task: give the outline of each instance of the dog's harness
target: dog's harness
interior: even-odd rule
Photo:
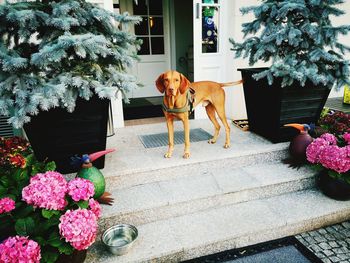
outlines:
[[[169,113],[179,113],[190,112],[190,114],[193,110],[193,106],[195,99],[194,94],[195,96],[195,91],[191,88],[189,88],[187,92],[187,97],[186,102],[184,106],[180,108],[172,108],[172,109],[168,107],[164,104],[164,99],[162,105],[163,110]]]

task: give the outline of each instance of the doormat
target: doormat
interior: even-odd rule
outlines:
[[[145,148],[154,148],[158,147],[167,146],[168,144],[168,133],[161,133],[157,134],[143,135],[138,135],[141,141]],[[190,142],[194,142],[205,141],[210,139],[213,137],[209,133],[200,128],[196,128],[198,129],[190,129]],[[174,144],[183,144],[184,142],[184,131],[175,131],[174,134]]]
[[[223,262],[228,263],[299,263],[322,263],[322,261],[316,256],[294,237],[288,237],[267,242],[242,248],[230,250],[182,262],[185,263],[219,263]]]
[[[233,124],[238,128],[244,131],[248,131],[249,130],[249,126],[248,121],[247,119],[242,119],[238,120],[232,120]]]

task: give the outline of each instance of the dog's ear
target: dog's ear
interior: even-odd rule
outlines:
[[[164,83],[163,79],[164,81],[164,74],[161,74],[157,79],[155,83],[158,90],[162,93],[164,93],[165,89]]]
[[[180,93],[183,94],[185,93],[190,86],[190,81],[182,74],[180,74],[180,79],[181,81],[180,86],[179,90],[180,88]]]

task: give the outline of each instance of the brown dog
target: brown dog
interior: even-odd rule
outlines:
[[[156,86],[161,93],[165,93],[163,101],[163,110],[166,120],[168,131],[169,146],[167,151],[164,156],[166,158],[170,158],[172,155],[174,147],[174,128],[173,124],[174,118],[180,119],[183,123],[184,126],[185,146],[183,158],[190,158],[190,139],[189,116],[191,109],[201,103],[205,106],[209,118],[212,122],[215,128],[214,137],[208,141],[212,144],[216,142],[219,133],[220,127],[215,115],[215,111],[217,113],[225,128],[226,138],[224,148],[230,148],[230,127],[227,122],[225,111],[225,93],[222,87],[236,85],[242,83],[242,81],[227,83],[220,83],[209,81],[203,81],[190,83],[188,79],[177,71],[167,71],[159,76],[156,82]]]

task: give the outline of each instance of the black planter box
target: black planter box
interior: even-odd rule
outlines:
[[[89,101],[79,98],[76,103],[75,111],[71,113],[67,112],[66,109],[58,108],[40,112],[38,115],[32,117],[30,123],[25,124],[24,128],[28,138],[33,148],[35,154],[38,160],[42,161],[46,159],[50,161],[55,161],[57,166],[57,170],[62,173],[72,173],[77,171],[78,169],[71,166],[70,162],[70,158],[75,155],[88,154],[106,149],[106,144],[107,126],[109,103],[109,99],[100,99],[94,95]],[[94,166],[100,169],[104,167],[104,156],[94,162]]]
[[[242,75],[245,100],[249,124],[249,130],[270,140],[275,143],[289,141],[298,133],[295,129],[287,127],[283,127],[284,124],[293,123],[308,124],[317,122],[324,105],[329,95],[330,89],[324,86],[315,86],[312,82],[307,82],[303,88],[295,82],[292,86],[283,88],[281,87],[282,79],[274,79],[273,85],[270,86],[266,78],[261,79],[257,81],[251,75],[259,73],[267,68],[248,68],[246,69],[238,69]]]

